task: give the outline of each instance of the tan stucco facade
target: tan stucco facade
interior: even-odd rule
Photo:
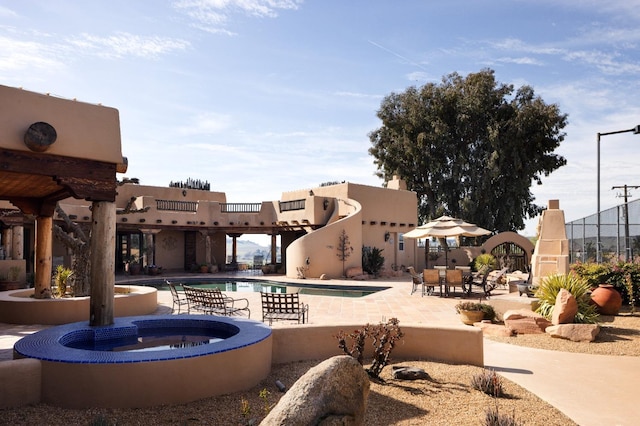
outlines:
[[[24,141],[25,130],[35,122],[46,122],[53,126],[57,133],[57,139],[46,152],[52,155],[94,160],[109,163],[122,164],[123,160],[121,146],[119,114],[117,109],[58,97],[0,85],[0,146],[12,150],[30,152]]]

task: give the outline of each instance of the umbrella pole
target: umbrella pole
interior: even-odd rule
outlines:
[[[425,251],[425,268],[428,269],[428,261],[430,249],[430,245],[429,238],[426,238]]]

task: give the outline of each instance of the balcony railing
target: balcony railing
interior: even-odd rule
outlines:
[[[296,200],[281,202],[279,202],[279,205],[280,213],[287,211],[302,210],[306,209],[305,208],[305,199],[298,199],[300,200]]]
[[[166,200],[162,200],[158,199],[156,202],[156,209],[159,210],[169,211],[192,212],[196,212],[198,203],[194,201],[188,201]]]
[[[220,203],[222,213],[259,213],[261,208],[262,203]]]

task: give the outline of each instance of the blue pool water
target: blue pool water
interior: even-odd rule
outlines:
[[[102,340],[96,340],[93,338],[73,340],[64,344],[64,346],[75,349],[95,351],[134,352],[138,352],[168,350],[188,348],[197,346],[219,342],[233,335],[222,330],[199,328],[193,328],[185,330],[174,328],[165,328],[161,329],[153,328],[148,329],[139,329],[137,335],[123,336],[118,338]]]
[[[257,292],[286,293],[288,289],[295,288],[301,294],[341,297],[361,297],[372,294],[390,287],[348,286],[343,286],[296,283],[295,285],[286,283],[264,280],[250,280],[212,279],[204,280],[200,278],[194,279],[176,279],[171,280],[177,285],[186,284],[192,286],[207,288],[216,288],[224,292]],[[161,291],[170,291],[164,280],[160,281],[151,281],[144,283],[136,283],[136,285],[150,285]]]

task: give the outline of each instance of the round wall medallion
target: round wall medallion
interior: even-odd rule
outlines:
[[[24,142],[27,147],[33,151],[38,152],[45,152],[57,140],[57,133],[54,127],[47,123],[43,122],[37,122],[30,125],[24,136]]]

